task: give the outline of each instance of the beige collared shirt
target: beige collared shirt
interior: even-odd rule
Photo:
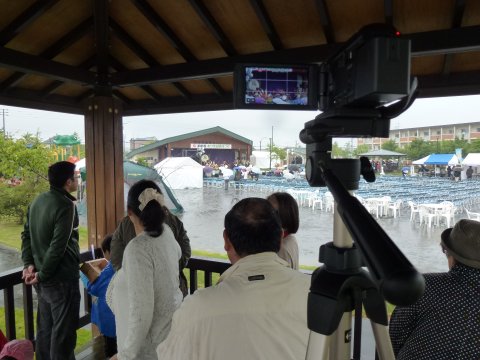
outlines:
[[[305,358],[309,332],[307,325],[307,299],[310,283],[310,276],[291,269],[286,262],[272,252],[267,252],[244,257],[223,273],[217,285],[206,289],[202,289],[187,297],[182,305],[174,314],[171,330],[166,340],[157,347],[158,359],[221,360],[290,359],[295,360]]]

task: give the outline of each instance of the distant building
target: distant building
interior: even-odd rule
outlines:
[[[134,138],[130,139],[130,150],[134,150],[143,146],[153,143],[157,141],[157,138],[155,137],[149,137],[145,138]]]
[[[393,139],[398,144],[400,148],[403,148],[415,139],[422,139],[426,141],[442,141],[453,140],[456,138],[469,141],[480,139],[480,122],[473,122],[471,123],[464,123],[432,126],[400,129],[390,130],[390,134],[389,138],[361,138],[357,139],[357,144],[360,145],[365,144],[369,145],[372,150],[376,150],[381,149],[382,144],[388,140]]]
[[[252,151],[253,142],[248,139],[227,130],[218,126],[211,128],[185,134],[156,141],[133,150],[126,154],[127,158],[135,161],[139,158],[143,158],[151,165],[155,164],[168,157],[191,157],[196,155],[199,151],[203,153],[202,160],[211,160],[221,165],[224,161],[231,164],[237,161],[244,163],[249,162]]]

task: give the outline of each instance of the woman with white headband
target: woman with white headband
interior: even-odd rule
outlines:
[[[136,237],[130,241],[125,249],[121,268],[117,273],[107,293],[107,299],[116,317],[116,323],[118,350],[118,354],[111,358],[121,360],[140,359],[144,360],[157,359],[155,350],[159,343],[165,339],[169,331],[173,314],[184,298],[179,288],[179,260],[181,256],[181,250],[170,228],[164,224],[166,215],[163,208],[164,202],[163,195],[157,191],[155,183],[147,180],[141,180],[133,185],[129,191],[127,201],[128,214],[135,227]]]

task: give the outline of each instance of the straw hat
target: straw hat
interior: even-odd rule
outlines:
[[[463,264],[475,268],[480,269],[480,222],[466,219],[462,219],[456,223],[454,227],[444,230],[441,236],[441,243],[447,251],[454,259]]]

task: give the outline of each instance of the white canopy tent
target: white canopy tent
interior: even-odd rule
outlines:
[[[430,156],[430,155],[427,156],[422,158],[418,160],[412,162],[413,165],[421,165],[425,164],[425,160],[426,162]]]
[[[169,157],[156,164],[154,167],[161,176],[166,184],[172,189],[203,188],[203,166],[198,163],[189,157]]]
[[[480,153],[469,153],[464,159],[462,163],[462,165],[467,166],[480,166]]]

